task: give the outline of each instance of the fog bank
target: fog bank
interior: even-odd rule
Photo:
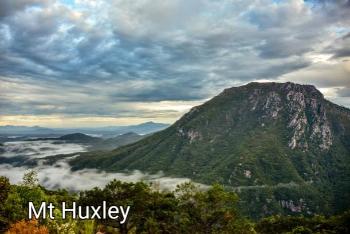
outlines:
[[[120,180],[126,182],[132,182],[143,181],[147,183],[157,184],[161,190],[174,190],[178,184],[192,181],[187,178],[179,178],[165,177],[161,173],[150,175],[137,170],[130,173],[110,173],[98,171],[94,169],[87,169],[76,171],[71,171],[69,165],[65,162],[62,161],[52,166],[41,165],[33,169],[38,172],[39,183],[43,186],[49,189],[54,189],[63,188],[72,191],[86,190],[95,187],[103,187],[109,182],[114,179]],[[0,176],[5,176],[9,178],[11,183],[18,184],[22,182],[23,175],[30,170],[30,168],[24,167],[17,167],[7,164],[2,164],[0,167]]]

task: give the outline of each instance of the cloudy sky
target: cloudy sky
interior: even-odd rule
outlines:
[[[350,108],[350,0],[344,0],[192,0],[137,0],[0,0],[0,125],[37,125],[57,127],[121,125],[152,121],[172,123],[191,107],[197,105],[219,93],[224,88],[245,84],[252,81],[288,81],[315,84],[330,100]]]

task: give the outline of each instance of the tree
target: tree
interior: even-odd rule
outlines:
[[[140,222],[137,228],[137,232],[142,233],[180,233],[179,227],[177,221],[179,220],[179,216],[178,201],[172,192],[168,192],[152,191],[149,202],[147,202],[147,206],[144,212],[144,218],[143,216],[144,221]]]
[[[9,179],[1,176],[0,179],[0,232],[2,232],[7,226],[8,221],[7,220],[5,217],[5,202],[9,194],[10,190],[10,186]]]
[[[179,200],[179,205],[180,217],[179,224],[182,228],[181,232],[186,233],[255,233],[252,227],[246,220],[239,218],[236,209],[238,197],[235,193],[225,191],[221,185],[215,184],[206,191],[203,191],[191,183],[186,183],[177,187],[175,194]]]
[[[3,206],[3,203],[6,199],[10,190],[10,183],[8,178],[1,176],[0,177],[0,209],[2,204]]]
[[[27,172],[24,175],[22,181],[23,179],[23,185],[29,187],[33,187],[37,186],[39,182],[38,177],[38,175],[36,171],[35,170],[31,170]]]
[[[120,204],[125,207],[130,205],[130,212],[132,215],[122,224],[113,220],[101,221],[106,225],[118,228],[120,233],[124,234],[128,233],[132,229],[136,229],[144,220],[144,212],[147,210],[148,204],[150,201],[151,194],[151,190],[149,186],[143,182],[131,183],[127,183],[115,180],[114,180],[109,183],[103,189],[95,188],[89,191],[82,192],[80,195],[79,204],[82,205],[98,205],[102,204],[102,201],[106,201],[109,205],[116,204]]]
[[[17,233],[24,234],[49,234],[48,229],[44,226],[40,226],[37,220],[30,220],[28,221],[22,220],[18,222],[12,225],[11,225],[10,229],[5,233],[8,234],[19,234]]]
[[[12,185],[7,197],[4,203],[4,215],[8,222],[12,223],[19,220],[27,218],[28,207],[28,203],[33,202],[35,206],[39,206],[44,201],[48,201],[48,197],[40,186],[38,186],[38,182],[37,175],[36,171],[31,170],[23,176],[23,185]]]

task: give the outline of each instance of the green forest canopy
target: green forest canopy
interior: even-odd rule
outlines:
[[[13,233],[30,228],[32,233],[111,233],[243,233],[326,233],[349,233],[350,213],[346,211],[343,215],[329,217],[319,216],[308,217],[276,216],[265,218],[255,222],[242,217],[237,209],[238,196],[233,192],[226,191],[222,185],[215,184],[205,191],[200,189],[192,183],[186,183],[179,185],[175,191],[161,191],[154,186],[146,184],[143,182],[129,183],[113,180],[103,188],[96,188],[78,193],[70,193],[65,190],[50,191],[39,185],[35,172],[29,172],[24,176],[22,185],[11,185],[6,177],[0,177],[0,232]],[[29,200],[38,205],[43,201],[54,203],[57,208],[64,201],[70,203],[74,201],[81,205],[94,205],[106,201],[110,204],[131,205],[130,217],[124,224],[111,220],[77,220],[69,219],[63,220],[60,209],[55,210],[55,220],[48,219],[35,221],[27,221],[28,205]]]

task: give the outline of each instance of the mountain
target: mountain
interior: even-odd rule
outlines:
[[[70,143],[85,144],[83,145],[89,146],[89,151],[98,150],[112,150],[118,147],[129,144],[133,143],[147,136],[148,135],[140,135],[133,132],[127,132],[127,133],[119,135],[115,137],[109,138],[103,138],[91,136],[81,133],[75,133],[64,135],[60,137],[50,138],[42,138],[28,139],[25,141],[36,141],[55,140],[56,144],[61,142]]]
[[[112,150],[118,147],[133,143],[138,141],[147,136],[148,135],[140,135],[133,132],[127,132],[129,133],[122,134],[118,136],[111,138],[105,139],[102,141],[94,145],[94,149],[105,150]]]
[[[26,126],[18,126],[6,125],[4,126],[0,126],[0,135],[8,136],[15,135],[30,135],[34,133],[38,135],[47,135],[52,133],[52,129],[42,127],[38,126],[34,126],[30,127]]]
[[[65,142],[74,143],[78,143],[90,145],[90,150],[112,150],[118,147],[129,144],[133,143],[145,137],[145,135],[139,135],[133,132],[128,132],[112,138],[103,139],[105,138],[103,138],[95,137],[80,133],[75,133],[62,136],[58,138],[55,138],[55,140],[64,140]]]
[[[85,134],[96,135],[103,137],[108,138],[116,136],[130,132],[134,132],[142,135],[149,134],[158,131],[162,130],[169,126],[168,124],[158,123],[150,121],[152,122],[147,122],[136,125],[122,126],[90,127],[92,128],[45,128],[37,126],[30,127],[24,126],[13,126],[9,125],[5,126],[0,126],[0,136],[16,136],[21,137],[25,136],[38,137],[55,137],[64,135],[77,133],[77,132]]]
[[[277,213],[300,213],[309,214],[321,212],[327,214],[340,211],[350,207],[350,135],[350,110],[329,102],[314,86],[289,83],[251,83],[244,86],[226,89],[220,94],[202,105],[193,108],[173,125],[140,141],[103,154],[82,155],[72,160],[71,165],[76,169],[95,167],[110,171],[119,171],[136,169],[152,173],[162,171],[167,175],[188,177],[198,182],[209,184],[217,181],[240,193],[244,208],[252,218]]]
[[[85,134],[79,133],[74,133],[70,134],[64,135],[56,139],[61,140],[68,141],[74,143],[93,143],[97,141],[101,141],[102,139],[97,137],[93,137]]]

